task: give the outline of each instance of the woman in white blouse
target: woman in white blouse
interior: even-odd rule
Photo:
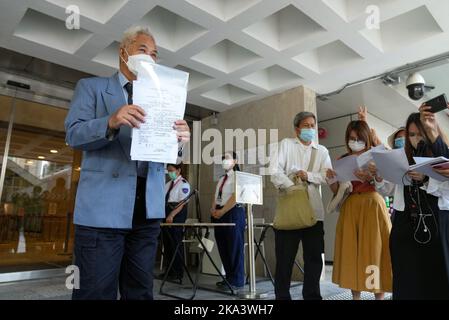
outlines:
[[[390,246],[393,274],[393,300],[449,299],[449,284],[439,226],[439,215],[444,214],[449,214],[449,189],[445,188],[443,183],[427,177],[417,172],[409,172],[404,178],[404,183],[409,185],[395,185],[384,180],[377,175],[375,166],[371,163],[370,170],[375,178],[376,189],[384,195],[391,195],[394,191],[394,206],[395,212],[390,239]],[[410,164],[414,164],[413,157],[419,156],[424,157],[433,157],[431,143],[420,120],[420,113],[414,113],[409,116],[406,126],[406,136],[405,151]]]
[[[237,204],[234,189],[235,171],[240,171],[237,161],[236,152],[227,152],[223,157],[223,167],[225,174],[219,179],[211,209],[211,221],[214,223],[235,223],[235,227],[219,227],[215,228],[215,237],[218,249],[226,275],[226,279],[233,289],[238,289],[243,287],[245,283],[244,262],[244,234],[246,223],[245,210],[241,205]],[[220,287],[226,287],[227,285],[223,280],[215,284]]]

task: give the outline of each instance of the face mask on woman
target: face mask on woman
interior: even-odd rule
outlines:
[[[171,180],[176,180],[177,176],[177,173],[174,171],[170,171],[169,170],[168,175]]]
[[[365,149],[366,147],[366,143],[363,141],[358,141],[350,140],[348,144],[350,149],[354,152],[359,152]]]
[[[399,137],[401,138],[396,138],[394,142],[394,146],[397,150],[398,149],[404,148],[405,144],[405,137]]]
[[[234,161],[230,159],[224,159],[222,163],[222,166],[225,171],[226,171],[230,170],[233,166],[234,165]]]
[[[423,140],[423,138],[419,136],[412,136],[414,137],[410,137],[410,142],[414,149],[417,149],[418,148],[418,144]]]

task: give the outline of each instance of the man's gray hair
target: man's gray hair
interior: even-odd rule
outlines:
[[[316,123],[316,115],[311,112],[304,111],[299,113],[295,116],[293,123],[295,128],[300,126],[301,121],[302,121],[307,118],[311,117],[315,118],[314,119]]]
[[[155,43],[155,39],[149,28],[144,26],[136,26],[129,28],[124,34],[120,44],[120,48],[122,48],[126,47],[135,40],[135,38],[139,35],[146,35],[150,37]]]

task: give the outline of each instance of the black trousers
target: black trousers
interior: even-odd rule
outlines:
[[[320,285],[320,279],[323,266],[322,253],[324,253],[324,235],[323,222],[319,221],[312,227],[299,230],[275,230],[275,243],[276,263],[275,286],[275,294],[277,300],[291,300],[290,288],[292,272],[296,255],[298,250],[299,244],[302,240],[304,264],[304,283],[302,292],[304,300],[321,300]]]
[[[160,219],[147,220],[145,214],[145,186],[144,179],[139,179],[136,198],[132,229],[119,229],[97,228],[75,225],[75,242],[74,246],[75,264],[79,269],[80,275],[80,289],[73,289],[72,300],[116,300],[119,291],[122,300],[153,300],[153,272],[157,247],[157,239],[160,232]]]
[[[183,240],[183,227],[166,227],[162,229],[162,239],[164,247],[164,263],[165,271],[167,272],[170,263],[174,255],[176,256],[169,274],[178,278],[182,278],[184,270],[184,246],[182,242]],[[185,223],[187,216],[187,205],[185,205],[183,209],[173,218],[173,223]],[[171,208],[166,205],[166,217],[171,212]],[[180,245],[177,252],[175,253],[177,244],[181,244]]]

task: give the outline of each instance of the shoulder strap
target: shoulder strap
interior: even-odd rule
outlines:
[[[314,165],[317,153],[317,149],[312,147],[311,156],[309,164],[307,171],[308,172],[312,172]]]

